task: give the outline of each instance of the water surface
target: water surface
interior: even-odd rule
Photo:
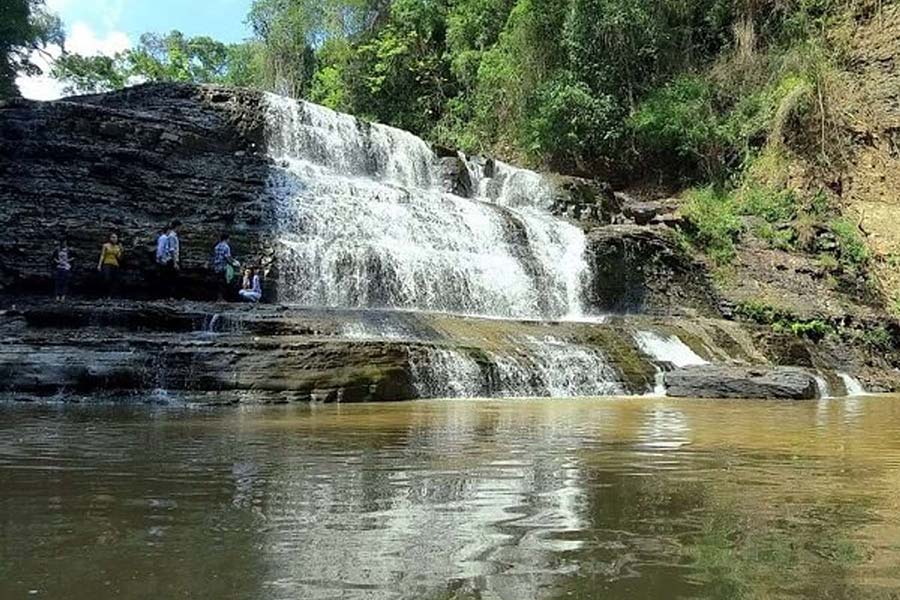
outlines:
[[[793,598],[900,598],[900,396],[796,403],[623,399],[479,401],[459,400],[370,405],[195,410],[105,406],[0,405],[0,598],[280,598],[332,599]]]

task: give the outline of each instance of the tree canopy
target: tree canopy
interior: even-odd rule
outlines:
[[[713,68],[736,53],[791,46],[816,28],[839,0],[254,0],[247,19],[253,37],[243,43],[227,45],[205,37],[188,38],[175,30],[166,35],[144,34],[136,47],[113,57],[62,56],[53,71],[73,92],[114,89],[138,81],[214,82],[253,87],[319,102],[332,108],[404,128],[440,143],[572,172],[595,173],[627,165],[638,169],[648,156],[678,164],[679,172],[721,172],[754,134],[752,125],[772,110],[753,105],[775,81],[751,80],[734,70],[731,90]],[[753,113],[739,128],[729,114],[734,110]]]

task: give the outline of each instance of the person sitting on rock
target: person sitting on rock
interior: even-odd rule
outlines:
[[[245,270],[244,275],[242,288],[239,292],[241,299],[250,302],[255,303],[260,301],[262,294],[260,279],[258,270],[249,268]]]
[[[107,299],[117,294],[119,277],[120,262],[123,252],[123,250],[116,233],[111,233],[107,242],[102,245],[99,259],[97,269],[101,274],[105,292]]]
[[[63,236],[58,239],[57,244],[51,258],[54,270],[55,298],[57,302],[61,302],[65,301],[68,291],[69,280],[71,273],[73,256],[68,245],[68,240],[66,236]]]
[[[230,238],[229,234],[225,233],[220,236],[220,240],[214,248],[212,266],[216,277],[219,301],[229,299],[232,295],[232,283],[235,278],[235,268],[239,266],[238,261],[233,257],[230,245]]]

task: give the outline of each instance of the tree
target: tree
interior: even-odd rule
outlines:
[[[292,97],[305,97],[308,93],[317,65],[316,50],[322,48],[331,40],[348,40],[358,36],[376,26],[387,12],[389,0],[254,0],[247,20],[263,50],[262,73],[262,87]]]
[[[66,91],[86,93],[118,89],[132,82],[152,81],[159,82],[225,83],[246,84],[254,80],[254,50],[241,44],[229,46],[205,36],[189,38],[177,30],[165,35],[146,33],[141,36],[138,46],[113,56],[83,56],[76,54],[64,54],[54,64],[53,75],[65,83]]]
[[[46,11],[43,0],[1,0],[0,5],[0,99],[18,96],[19,92],[14,79],[20,74],[37,75],[43,72],[32,60],[32,52],[43,52],[48,45],[54,44],[62,46],[64,39],[64,35],[59,17]]]

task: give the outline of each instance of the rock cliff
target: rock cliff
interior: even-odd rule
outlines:
[[[50,103],[16,100],[0,106],[0,218],[0,227],[5,233],[0,243],[0,291],[21,294],[49,289],[49,258],[55,235],[68,234],[76,259],[72,285],[76,292],[90,290],[100,245],[110,231],[117,231],[125,244],[123,283],[132,295],[148,294],[155,238],[160,228],[175,218],[183,222],[183,258],[185,294],[198,297],[210,295],[203,267],[220,231],[230,230],[236,250],[243,256],[264,257],[267,253],[266,234],[269,229],[265,196],[268,164],[261,147],[263,133],[258,93],[209,87],[159,85],[138,87],[112,94],[78,97]]]

